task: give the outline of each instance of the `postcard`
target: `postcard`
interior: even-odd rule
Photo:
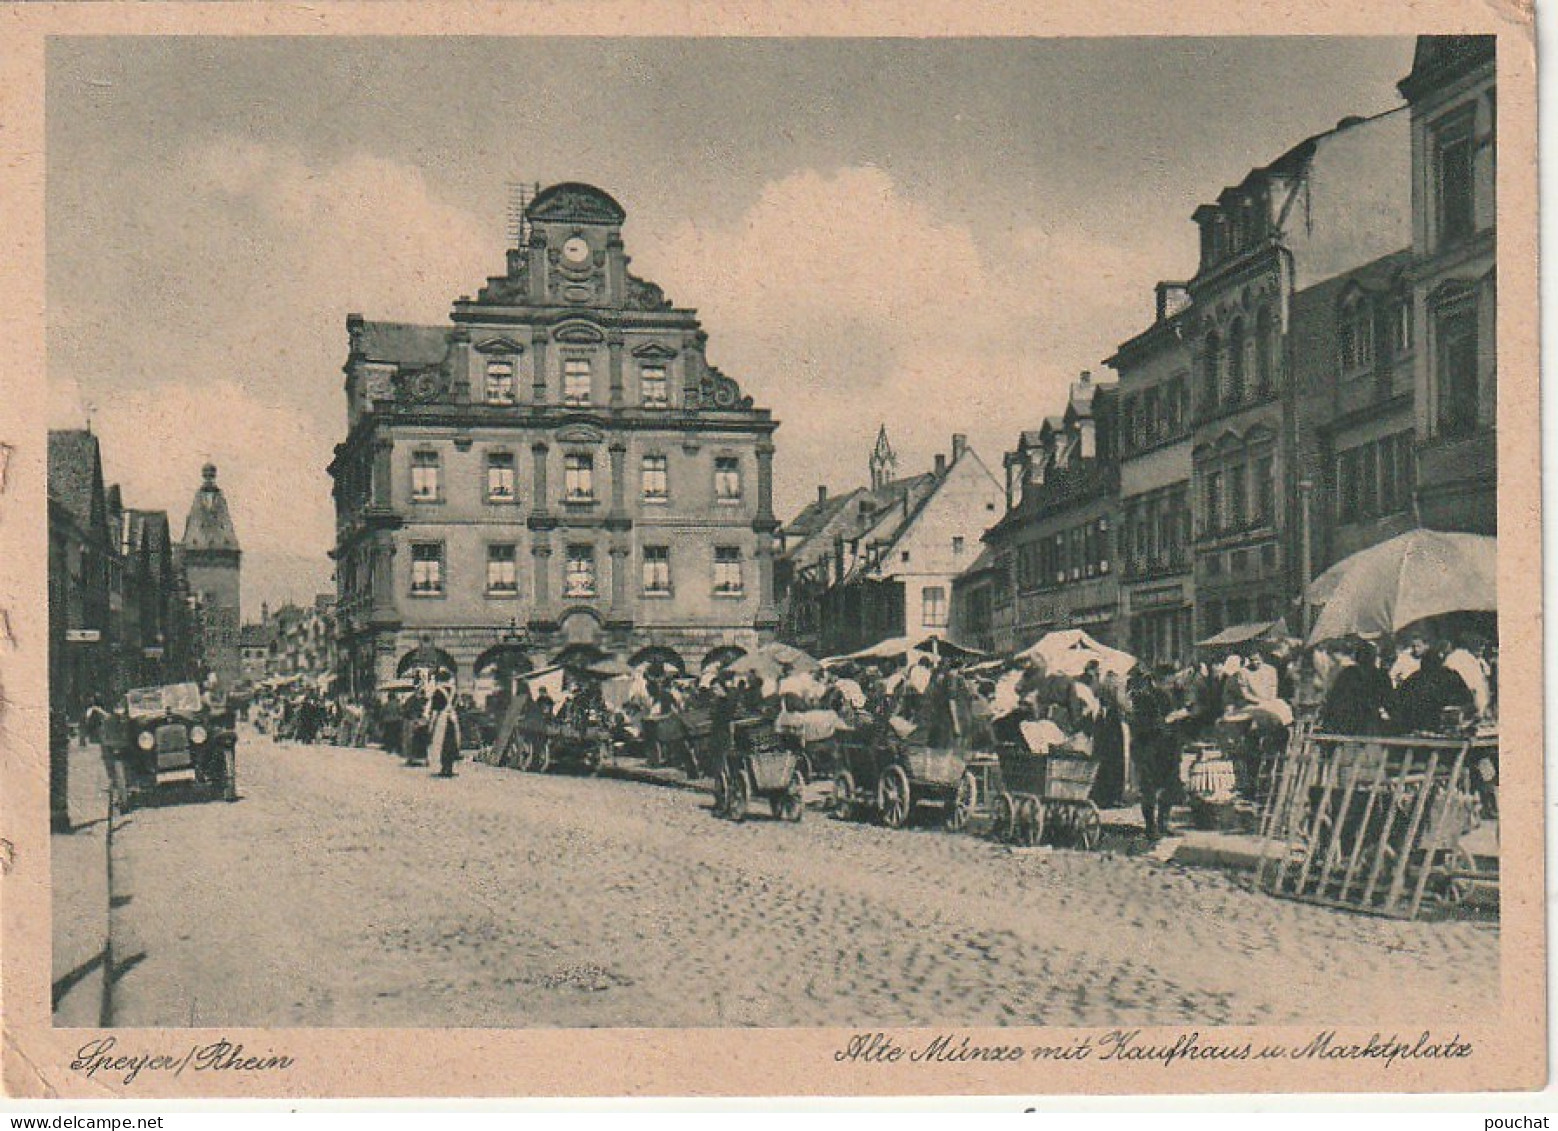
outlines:
[[[6,231],[0,322],[12,347],[0,448],[4,1088],[15,1097],[112,1098],[990,1095],[1533,1089],[1546,1083],[1534,42],[1529,10],[1449,2],[1400,7],[944,5],[903,11],[837,6],[258,4],[11,7],[0,61]]]

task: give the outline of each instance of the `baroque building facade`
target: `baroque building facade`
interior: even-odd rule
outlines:
[[[694,310],[673,305],[658,286],[632,274],[622,237],[625,210],[605,192],[589,185],[565,182],[540,191],[526,209],[520,244],[507,250],[506,272],[455,303],[447,326],[407,325],[348,316],[347,433],[330,466],[336,509],[337,630],[344,687],[360,695],[422,661],[450,668],[464,684],[499,662],[522,668],[571,657],[655,658],[691,671],[715,654],[753,647],[774,632],[772,466],[776,421],[706,359],[707,337]]]

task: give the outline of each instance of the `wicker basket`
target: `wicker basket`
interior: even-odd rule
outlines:
[[[773,792],[786,789],[789,785],[796,761],[795,754],[785,750],[756,750],[746,756],[753,781],[754,789],[759,792]]]
[[[967,765],[964,757],[959,751],[921,747],[905,747],[903,759],[911,779],[935,785],[956,786]]]
[[[998,752],[1002,787],[1005,792],[1043,797],[1046,789],[1047,756],[1029,751],[1015,745],[1003,746]]]
[[[1098,769],[1098,762],[1090,757],[1069,753],[1052,751],[1048,756],[1046,800],[1082,802],[1088,800]]]

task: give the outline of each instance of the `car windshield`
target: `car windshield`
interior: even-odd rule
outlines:
[[[129,690],[126,694],[126,704],[129,715],[134,717],[161,714],[163,710],[163,689],[159,687]]]
[[[193,714],[200,711],[202,703],[198,686],[193,683],[180,683],[163,688],[163,697],[168,711],[180,714]]]
[[[145,717],[166,713],[193,714],[201,709],[201,700],[198,686],[192,682],[160,687],[136,689],[126,692],[126,703],[128,714],[132,717]]]

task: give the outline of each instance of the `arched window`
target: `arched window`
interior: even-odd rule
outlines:
[[[1230,329],[1228,344],[1228,403],[1236,405],[1243,400],[1246,382],[1246,337],[1243,319],[1235,319]]]
[[[1222,344],[1219,336],[1215,330],[1207,334],[1204,345],[1203,356],[1203,380],[1201,413],[1205,414],[1215,411],[1220,398],[1220,391],[1222,360]]]
[[[1263,306],[1257,314],[1254,349],[1255,353],[1257,387],[1262,394],[1270,393],[1274,386],[1275,362],[1271,317],[1269,308]]]

